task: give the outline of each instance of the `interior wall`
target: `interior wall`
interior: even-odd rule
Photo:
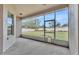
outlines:
[[[0,55],[2,53],[3,49],[3,5],[0,4]]]
[[[20,37],[21,33],[21,22],[20,18],[16,18],[16,36],[17,38]]]
[[[78,54],[78,5],[74,4],[70,4],[69,7],[69,47],[72,55],[73,54]]]
[[[8,5],[4,4],[3,7],[3,52],[4,52],[15,43],[16,39],[16,13],[15,6],[13,5]],[[8,36],[7,33],[7,16],[8,12],[12,13],[14,16],[14,35],[12,35]],[[6,39],[9,38],[8,40]]]

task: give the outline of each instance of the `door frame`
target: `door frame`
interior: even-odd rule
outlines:
[[[49,43],[54,43],[55,35],[56,37],[55,33],[56,29],[55,31],[55,20],[45,20],[44,23],[45,26],[44,27],[45,31],[44,29],[44,37],[46,37],[46,22],[48,22],[53,21],[54,23],[54,38],[50,40],[52,41]],[[44,39],[46,42],[45,38]]]

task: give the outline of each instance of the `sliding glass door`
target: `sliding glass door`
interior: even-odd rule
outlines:
[[[47,42],[52,43],[53,43],[54,39],[54,32],[55,34],[54,29],[55,31],[54,26],[54,20],[48,20],[46,21],[45,22],[45,38],[48,38],[44,40]]]

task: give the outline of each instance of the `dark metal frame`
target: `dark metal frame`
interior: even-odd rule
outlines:
[[[54,41],[56,38],[56,12],[54,10],[54,19],[50,20],[45,20],[45,14],[44,17],[44,38],[45,38],[46,34],[46,25],[45,27],[46,23],[46,22],[53,21],[54,21],[54,37],[53,42],[51,38],[51,43],[54,43]],[[50,14],[50,13],[49,12],[49,14]],[[44,39],[44,40],[45,40],[45,39]]]
[[[54,21],[54,37],[53,42],[50,43],[56,44],[54,42],[54,41],[56,38],[56,12],[60,11],[61,9],[57,11],[52,12],[54,13],[54,19],[52,20],[47,20],[45,21],[45,15],[44,18],[44,28],[46,28],[45,26],[45,22],[53,21]],[[69,31],[68,33],[68,48],[69,46]],[[69,16],[68,18],[68,32],[69,30]],[[68,10],[68,17],[69,15],[69,8],[67,6]],[[45,29],[44,30],[44,38],[45,36]],[[49,12],[48,14],[50,14]],[[56,45],[58,45],[57,43]]]
[[[44,23],[45,26],[46,24],[46,22],[53,21],[55,23],[55,20],[45,20]],[[45,28],[44,35],[45,35],[44,38],[46,35],[46,26],[43,27]],[[54,39],[55,37],[55,24],[54,25]],[[51,44],[53,42],[51,38]]]

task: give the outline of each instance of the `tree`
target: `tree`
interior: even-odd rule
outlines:
[[[23,27],[29,28],[37,30],[38,29],[40,25],[39,26],[40,22],[39,19],[36,19],[32,20],[26,20],[26,21],[22,23]]]
[[[61,25],[62,24],[58,23],[57,22],[56,27],[61,27]]]
[[[69,25],[67,24],[63,24],[62,27],[67,27]]]
[[[52,28],[50,27],[54,27],[54,22],[52,21],[49,22],[49,27]]]
[[[35,24],[38,29],[40,26],[40,20],[38,19],[37,18],[35,22],[37,23]]]

